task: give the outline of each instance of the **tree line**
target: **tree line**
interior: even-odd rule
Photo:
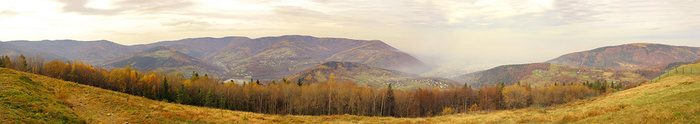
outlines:
[[[465,84],[464,87],[441,90],[437,88],[429,89],[420,89],[412,91],[393,90],[391,85],[380,89],[365,87],[360,87],[351,82],[336,82],[332,73],[327,82],[313,82],[303,83],[299,81],[295,82],[285,79],[262,84],[258,81],[243,82],[243,84],[225,83],[211,78],[207,75],[202,76],[195,72],[188,79],[179,73],[175,74],[164,74],[151,71],[145,72],[139,72],[127,67],[108,70],[91,65],[78,60],[67,62],[56,60],[45,62],[41,57],[27,58],[22,56],[11,59],[7,56],[1,57],[0,67],[33,73],[83,84],[126,93],[151,99],[188,105],[271,114],[318,115],[349,114],[367,116],[423,117],[473,111],[523,108],[531,106],[549,106],[578,100],[599,92],[581,84],[557,85],[538,87],[533,87],[519,84],[510,86],[506,86],[502,83],[496,85],[482,87],[475,89]]]

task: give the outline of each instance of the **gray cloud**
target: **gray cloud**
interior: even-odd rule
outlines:
[[[63,11],[68,12],[73,12],[81,14],[90,15],[112,15],[117,14],[125,9],[110,9],[112,10],[99,9],[89,8],[85,7],[85,4],[87,4],[87,0],[59,0],[59,2],[61,2],[65,4],[63,8]]]
[[[18,15],[20,14],[19,12],[8,9],[4,10],[0,10],[0,17],[6,17]]]
[[[62,11],[66,12],[70,12],[87,15],[114,15],[123,14],[123,12],[130,11],[138,13],[161,13],[169,11],[177,10],[186,8],[193,5],[193,3],[189,1],[179,1],[175,0],[171,1],[147,0],[126,0],[115,3],[114,6],[117,8],[109,9],[105,9],[89,8],[84,6],[89,2],[86,0],[60,0],[58,1],[64,4]]]
[[[274,8],[273,6],[273,11],[277,14],[279,14],[283,16],[295,18],[310,18],[328,20],[332,19],[333,18],[329,15],[325,13],[296,6],[275,6]]]
[[[174,27],[174,30],[177,31],[186,31],[205,30],[209,30],[211,29],[207,29],[213,25],[214,24],[207,22],[203,21],[191,20],[172,20],[169,22],[164,22],[160,24],[164,26],[169,26]]]
[[[594,16],[605,12],[597,11],[599,10],[594,10],[594,6],[595,7],[607,6],[603,4],[599,4],[603,2],[594,2],[578,0],[557,0],[553,3],[558,12],[558,14],[563,22],[565,22],[570,24],[574,23],[587,22],[604,21],[601,19]]]

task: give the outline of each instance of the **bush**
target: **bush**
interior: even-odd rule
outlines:
[[[579,120],[579,117],[572,114],[568,114],[563,117],[562,118],[560,121],[563,122],[573,122]]]
[[[452,114],[455,112],[451,109],[453,108],[448,107],[444,107],[441,113],[441,115],[445,115]]]

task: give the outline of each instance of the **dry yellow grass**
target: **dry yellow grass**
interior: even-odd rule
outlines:
[[[30,123],[36,121],[31,118],[11,115],[24,113],[35,114],[41,114],[32,110],[38,106],[26,106],[22,108],[4,107],[1,100],[18,100],[7,92],[13,89],[33,89],[27,87],[43,87],[35,90],[46,90],[46,92],[37,92],[33,95],[43,95],[63,103],[69,109],[60,109],[61,113],[67,114],[68,120],[72,119],[76,122],[99,123],[122,123],[126,122],[137,123],[558,123],[562,122],[575,123],[698,123],[700,112],[700,85],[700,75],[677,75],[627,90],[603,96],[545,108],[529,108],[488,112],[475,112],[423,118],[409,118],[373,117],[346,115],[314,116],[280,115],[270,115],[183,105],[161,102],[117,92],[102,89],[59,80],[42,76],[4,69],[0,69],[0,94],[5,95],[0,98],[0,123]],[[22,76],[30,77],[37,84],[24,84],[16,78]],[[58,121],[50,120],[56,116],[40,116],[39,120],[46,118],[44,122],[63,123]]]

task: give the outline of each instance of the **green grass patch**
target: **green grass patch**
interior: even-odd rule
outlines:
[[[72,103],[66,101],[58,98],[54,95],[55,89],[48,89],[40,83],[32,80],[27,74],[7,73],[7,69],[3,68],[0,75],[0,102],[0,116],[0,123],[85,123],[87,122],[69,108],[72,107]]]

